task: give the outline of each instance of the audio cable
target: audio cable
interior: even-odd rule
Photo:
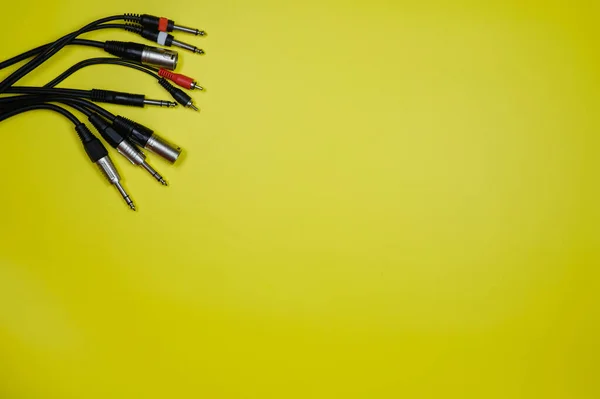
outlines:
[[[136,25],[133,23],[125,24],[102,24],[89,28],[85,33],[91,32],[96,30],[105,29],[120,29],[137,34],[142,37],[163,46],[169,47],[174,46],[199,54],[205,54],[205,51],[194,46],[177,40],[171,35],[166,33]],[[48,49],[54,43],[49,43],[37,47],[28,51],[13,57],[0,63],[0,70],[37,55]],[[104,48],[102,42],[82,39],[74,39],[66,45],[77,45]]]
[[[77,31],[73,32],[62,37],[50,45],[41,53],[24,65],[20,67],[1,82],[0,83],[0,93],[4,92],[7,88],[11,86],[45,62],[49,59],[75,38],[88,30],[104,23],[121,20],[126,20],[129,22],[139,22],[140,19],[130,15],[115,15],[93,21]]]
[[[133,19],[130,22],[140,23],[139,24],[146,28],[151,29],[157,30],[163,32],[169,32],[178,31],[193,34],[197,36],[205,36],[206,32],[202,30],[187,27],[178,25],[173,21],[167,18],[163,17],[158,17],[146,14],[138,15],[140,14],[129,14],[127,15]]]
[[[18,86],[14,86],[7,89],[6,94],[58,94],[73,97],[88,99],[94,102],[110,103],[115,104],[138,107],[143,107],[147,105],[163,107],[177,107],[176,102],[162,100],[146,99],[145,95],[97,89],[87,90],[83,90],[63,88],[24,87]],[[12,97],[0,98],[0,103],[9,102]]]
[[[162,47],[177,47],[198,54],[205,54],[202,49],[176,39],[170,32],[177,31],[204,36],[204,31],[177,25],[174,21],[145,14],[121,14],[98,19],[73,32],[67,34],[50,43],[35,48],[0,62],[0,70],[24,62],[0,81],[0,122],[17,115],[36,110],[49,110],[62,115],[72,122],[89,159],[96,164],[104,175],[117,190],[131,209],[135,211],[135,205],[121,183],[121,177],[102,142],[66,107],[84,115],[99,133],[102,139],[135,166],[139,166],[165,187],[168,183],[147,161],[143,149],[155,154],[174,164],[179,158],[182,150],[147,127],[123,116],[114,114],[95,103],[108,103],[139,107],[150,106],[173,107],[180,105],[198,111],[191,97],[183,90],[204,90],[193,78],[174,72],[179,62],[179,53]],[[147,99],[145,95],[118,91],[95,89],[87,90],[54,87],[79,70],[87,66],[103,64],[120,66],[136,70],[151,76],[170,94],[174,101]],[[79,62],[42,87],[15,85],[22,79],[51,58],[67,45],[99,48],[115,57],[99,57]],[[82,34],[105,29],[119,29],[138,35],[157,44],[159,47],[128,41],[104,41],[81,39]]]
[[[141,151],[125,137],[114,129],[106,120],[92,110],[88,109],[89,105],[83,102],[78,102],[70,101],[62,97],[50,97],[48,98],[41,97],[37,98],[28,98],[20,99],[12,104],[32,104],[45,103],[51,101],[61,102],[71,107],[84,114],[108,144],[135,166],[140,166],[159,182],[163,185],[168,185],[166,181],[146,160],[146,155]]]
[[[111,159],[105,147],[100,141],[89,129],[89,128],[70,112],[61,107],[51,104],[31,104],[8,110],[2,110],[0,114],[0,122],[17,115],[23,113],[42,109],[54,111],[62,115],[71,121],[75,126],[75,130],[81,142],[88,157],[92,163],[96,164],[106,178],[119,192],[126,203],[132,210],[136,209],[134,203],[125,189],[122,184],[120,174]]]
[[[94,65],[117,65],[130,68],[135,69],[155,78],[158,82],[171,96],[175,101],[185,107],[198,111],[198,109],[195,105],[191,96],[190,96],[182,90],[175,87],[166,80],[169,79],[188,90],[193,89],[203,90],[203,87],[199,86],[194,79],[181,74],[177,74],[163,69],[158,70],[154,68],[142,65],[136,62],[123,60],[117,58],[105,57],[103,58],[94,58],[82,61],[74,65],[44,86],[45,87],[54,87],[82,68]]]
[[[125,117],[116,115],[97,105],[86,100],[55,95],[42,95],[38,96],[24,96],[14,97],[13,103],[4,105],[0,103],[0,111],[4,108],[9,108],[15,104],[26,104],[29,102],[60,102],[70,106],[74,104],[84,107],[112,123],[112,128],[118,132],[123,138],[135,144],[140,148],[145,149],[159,156],[172,164],[176,162],[180,155],[182,150],[179,146],[173,144],[150,129]],[[105,138],[108,143],[112,145],[111,140]],[[130,158],[129,161],[133,162]],[[116,143],[118,145],[120,141]]]

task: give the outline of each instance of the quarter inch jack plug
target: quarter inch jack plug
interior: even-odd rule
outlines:
[[[89,129],[85,124],[81,123],[75,129],[83,144],[85,150],[90,160],[98,166],[103,174],[108,180],[119,192],[124,200],[130,208],[130,209],[135,211],[135,205],[124,188],[121,183],[121,178],[115,166],[110,158],[106,149],[97,137],[93,135]]]
[[[178,25],[172,20],[162,17],[158,17],[146,14],[142,14],[139,21],[133,21],[141,24],[142,26],[160,31],[165,32],[179,31],[196,35],[197,36],[205,36],[206,32],[201,30]]]

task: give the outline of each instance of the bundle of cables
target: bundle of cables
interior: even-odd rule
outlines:
[[[99,19],[53,42],[38,47],[4,61],[0,62],[0,70],[24,61],[28,61],[0,82],[0,122],[17,115],[36,110],[48,110],[60,114],[71,121],[89,159],[98,166],[104,175],[119,192],[131,210],[135,210],[135,205],[122,185],[120,176],[103,143],[71,110],[78,112],[85,116],[107,144],[114,148],[132,164],[140,166],[162,184],[167,185],[166,181],[146,160],[145,149],[173,163],[179,158],[181,148],[171,143],[143,125],[125,117],[113,114],[95,103],[101,102],[140,107],[148,105],[166,107],[182,106],[198,111],[191,98],[184,90],[175,87],[172,83],[187,90],[204,90],[192,78],[174,72],[178,62],[178,53],[167,49],[131,42],[110,41],[102,42],[77,38],[83,34],[100,29],[122,29],[137,34],[162,46],[175,46],[199,54],[204,54],[203,50],[175,39],[169,32],[178,31],[204,36],[206,32],[176,24],[171,20],[144,14],[124,14]],[[116,65],[141,71],[157,80],[160,86],[165,89],[174,101],[146,99],[144,95],[97,89],[83,90],[54,87],[81,68],[101,64]],[[30,73],[67,45],[93,46],[102,49],[115,57],[92,58],[79,62],[42,87],[16,86],[17,82]],[[113,21],[124,21],[119,24]]]

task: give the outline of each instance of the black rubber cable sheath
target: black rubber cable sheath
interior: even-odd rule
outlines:
[[[7,111],[0,114],[0,122],[5,120],[9,118],[20,114],[26,112],[43,109],[47,110],[51,110],[61,114],[70,120],[75,126],[79,126],[82,123],[70,112],[61,107],[51,104],[30,104],[19,108],[15,108]]]

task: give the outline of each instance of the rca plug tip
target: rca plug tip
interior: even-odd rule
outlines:
[[[155,106],[172,108],[177,106],[176,102],[160,100],[146,99],[144,99],[144,105],[150,105]]]
[[[192,109],[197,112],[199,112],[199,110],[194,104],[190,102],[188,105],[188,107]]]
[[[164,178],[153,168],[146,162],[144,162],[140,165],[149,173],[159,182],[164,186],[168,186],[168,184]]]
[[[122,185],[118,181],[113,183],[117,189],[120,193],[124,200],[130,208],[131,210],[135,211],[136,209],[135,205]]]
[[[200,91],[204,90],[204,88],[196,83],[197,82],[193,82],[190,87],[191,89],[202,90]]]

